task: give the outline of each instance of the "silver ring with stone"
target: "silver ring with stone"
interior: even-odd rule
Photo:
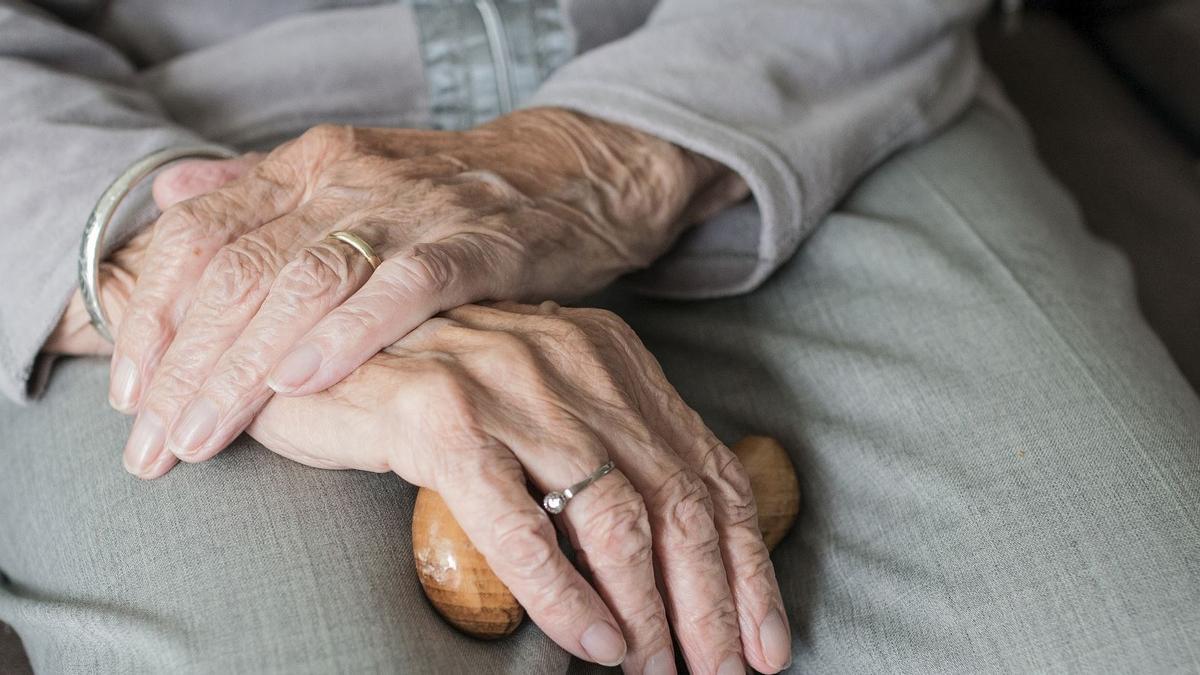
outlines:
[[[99,276],[102,250],[108,225],[123,200],[134,186],[163,165],[176,160],[191,157],[226,159],[234,157],[238,154],[220,145],[208,144],[197,144],[158,150],[144,157],[125,170],[104,192],[93,209],[85,225],[80,250],[78,264],[79,286],[84,306],[88,313],[92,324],[100,335],[112,343],[113,338],[108,317],[100,299]]]
[[[561,513],[565,509],[566,503],[596,481],[611,472],[616,466],[611,460],[601,466],[584,479],[561,491],[550,492],[543,497],[542,504],[544,509],[551,514]]]

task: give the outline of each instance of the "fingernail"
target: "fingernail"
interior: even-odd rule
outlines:
[[[134,408],[134,398],[136,394],[137,380],[137,369],[132,360],[125,356],[121,356],[114,367],[111,380],[109,401],[111,406],[119,411],[126,412]]]
[[[189,405],[179,419],[172,427],[169,439],[169,445],[172,451],[176,456],[193,454],[213,432],[217,423],[218,413],[217,406],[211,401],[205,398],[199,398]]]
[[[135,423],[124,452],[124,462],[126,470],[137,475],[143,475],[160,453],[164,442],[165,432],[162,422],[156,414],[149,412],[141,414]]]
[[[163,451],[159,453],[157,457],[152,464],[143,471],[140,477],[144,479],[156,479],[166,474],[179,460],[170,452]]]
[[[659,652],[648,659],[643,670],[643,675],[675,675],[676,671],[674,654],[672,650],[667,649]]]
[[[791,636],[786,623],[780,611],[775,611],[769,613],[759,627],[759,635],[763,656],[771,666],[782,670],[790,665],[791,657]]]
[[[626,644],[620,633],[607,623],[599,622],[589,627],[582,635],[580,641],[583,648],[594,662],[607,666],[616,666],[622,662],[626,653]]]
[[[740,656],[735,654],[728,657],[719,667],[717,671],[718,675],[745,675],[746,669]]]
[[[268,386],[276,392],[288,392],[293,391],[305,383],[316,371],[320,365],[322,359],[320,350],[312,344],[306,344],[297,348],[287,355],[274,369],[268,379]]]

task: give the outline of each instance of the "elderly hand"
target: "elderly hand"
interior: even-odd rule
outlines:
[[[506,304],[494,307],[465,306],[430,320],[326,392],[305,398],[274,397],[249,429],[253,436],[277,453],[313,466],[388,471],[440,493],[468,535],[543,630],[561,646],[581,658],[611,665],[623,660],[627,672],[674,673],[671,627],[692,673],[742,673],[745,662],[761,672],[776,672],[790,660],[790,633],[769,555],[758,532],[753,495],[739,461],[683,402],[633,332],[611,312],[561,308],[549,303],[536,307]],[[564,489],[611,459],[618,468],[578,494],[558,517],[593,582],[590,586],[558,549],[551,520],[526,490],[526,477],[540,494]]]
[[[622,273],[648,264],[668,247],[684,225],[744,195],[746,187],[723,166],[651,136],[563,110],[539,109],[518,112],[471,131],[449,132],[320,126],[271,153],[242,177],[216,191],[174,205],[160,217],[114,350],[110,399],[119,410],[139,412],[129,448],[132,468],[142,474],[166,450],[186,460],[210,456],[238,435],[275,391],[299,396],[326,388],[436,312],[474,300],[570,298],[598,289]],[[374,271],[363,256],[348,245],[325,238],[333,230],[348,230],[372,245],[384,262]]]
[[[780,671],[790,660],[790,634],[769,555],[759,535],[753,496],[741,464],[679,397],[637,337],[614,315],[599,310],[565,309],[550,305],[465,306],[430,320],[327,391],[303,397],[274,397],[249,427],[250,434],[276,453],[315,467],[392,471],[411,482],[438,491],[490,565],[549,637],[578,657],[606,664],[622,661],[627,672],[674,673],[670,623],[692,673],[743,672],[743,660],[760,672]],[[590,586],[559,552],[550,519],[527,492],[526,477],[542,492],[562,490],[611,458],[618,468],[573,498],[559,518],[591,577]],[[126,283],[136,270],[143,239],[134,241],[116,260],[111,284]],[[84,354],[86,345],[104,342],[85,328],[68,332],[70,312],[58,332],[77,341],[61,351]],[[178,460],[165,452],[145,472],[161,476]],[[116,322],[122,315],[122,295],[113,293],[111,310]]]

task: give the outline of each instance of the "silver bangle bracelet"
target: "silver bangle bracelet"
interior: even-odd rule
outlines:
[[[92,324],[100,335],[110,342],[114,340],[110,327],[109,319],[100,299],[99,277],[102,249],[107,229],[114,214],[133,187],[163,165],[176,160],[191,157],[215,159],[226,159],[234,157],[236,153],[224,147],[212,144],[198,144],[158,150],[137,161],[124,171],[104,192],[88,217],[83,234],[78,262],[79,290]]]

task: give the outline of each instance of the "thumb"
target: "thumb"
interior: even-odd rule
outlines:
[[[220,160],[192,159],[178,162],[161,171],[155,178],[152,187],[153,200],[161,211],[177,203],[211,192],[240,177],[259,162],[264,156],[260,153],[248,153],[235,158]]]

